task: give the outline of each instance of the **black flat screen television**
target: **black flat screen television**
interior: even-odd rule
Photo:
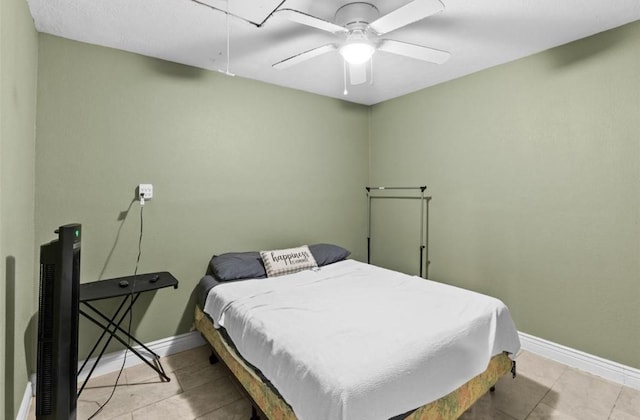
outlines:
[[[36,419],[76,419],[77,397],[78,331],[80,271],[81,224],[68,224],[57,228],[58,238],[40,247],[40,278],[38,324],[36,388]]]

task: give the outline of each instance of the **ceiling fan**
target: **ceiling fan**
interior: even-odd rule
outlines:
[[[291,9],[281,9],[276,12],[278,15],[295,22],[336,34],[343,38],[340,42],[328,44],[305,51],[273,64],[275,69],[284,69],[329,52],[337,50],[345,60],[345,72],[348,65],[350,82],[353,86],[367,82],[367,65],[376,50],[439,64],[444,63],[450,56],[449,52],[414,44],[388,39],[381,39],[379,36],[426,18],[443,10],[446,6],[439,0],[414,0],[381,17],[378,10],[373,4],[366,2],[351,2],[339,8],[335,14],[334,23],[303,12]]]

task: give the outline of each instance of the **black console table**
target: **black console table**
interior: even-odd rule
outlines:
[[[106,341],[78,392],[78,396],[80,395],[103,355],[112,338],[115,338],[139,358],[158,373],[164,380],[170,381],[159,361],[160,357],[145,345],[120,326],[131,310],[141,293],[152,291],[172,286],[176,290],[178,286],[178,280],[168,272],[157,272],[125,277],[116,278],[80,284],[80,313],[102,329],[103,331],[79,370],[78,375],[82,370],[106,336]],[[122,297],[122,301],[115,312],[110,318],[90,303],[98,300]],[[151,361],[134,348],[123,337],[128,338],[140,346],[153,357]],[[85,312],[84,308],[90,309],[92,313]]]

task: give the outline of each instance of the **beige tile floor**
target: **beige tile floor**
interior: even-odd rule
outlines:
[[[463,415],[461,419],[532,420],[552,419],[557,420],[621,420],[640,419],[640,391],[616,384],[527,352],[521,352],[517,359],[518,374],[516,378],[504,377],[498,382],[495,392],[485,395]],[[250,405],[230,380],[220,365],[210,365],[208,361],[209,350],[204,346],[163,358],[161,362],[172,381],[163,383],[147,365],[140,365],[124,370],[112,399],[95,418],[125,420],[156,419],[249,420],[251,409]],[[91,379],[78,401],[78,420],[87,420],[108,397],[115,382],[116,374],[108,374]],[[32,401],[29,419],[35,419],[35,405]]]

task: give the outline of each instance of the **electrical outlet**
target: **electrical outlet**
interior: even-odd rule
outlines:
[[[147,201],[153,198],[153,185],[151,184],[139,184],[138,189],[138,199],[139,199],[143,198],[146,202]]]

